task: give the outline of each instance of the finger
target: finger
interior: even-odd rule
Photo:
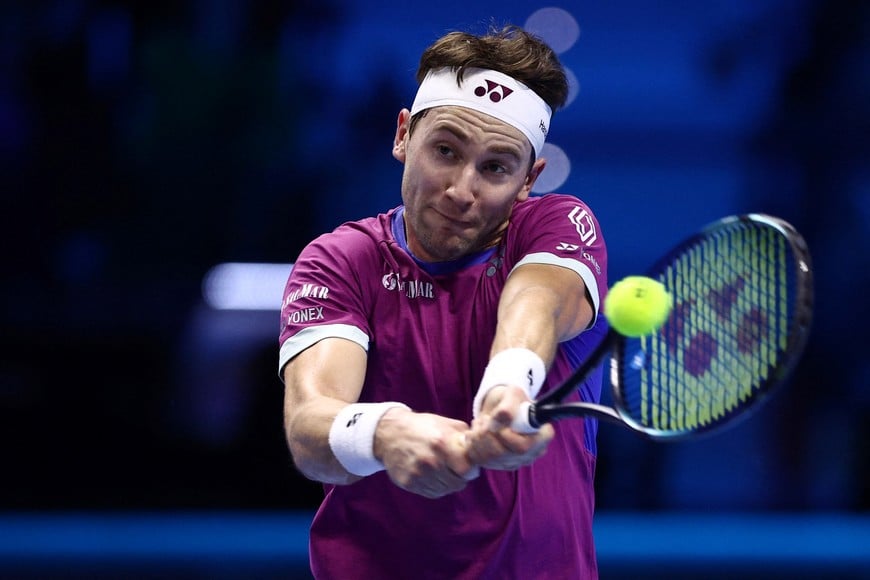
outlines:
[[[426,491],[428,497],[440,497],[464,489],[467,485],[469,480],[448,467],[446,467],[423,486]]]
[[[502,441],[503,445],[514,453],[520,455],[524,455],[537,456],[546,448],[553,437],[555,432],[552,425],[545,424],[538,430],[532,433],[518,433],[511,428],[505,428],[497,433],[498,438]]]
[[[480,474],[480,469],[471,459],[469,453],[469,441],[467,432],[457,432],[451,439],[451,452],[448,456],[447,461],[447,469],[454,475],[465,481],[470,481],[476,479]]]
[[[482,416],[475,426],[475,429],[467,434],[466,441],[466,454],[472,464],[487,466],[490,461],[506,453],[506,450],[489,427],[490,420],[488,416]]]
[[[528,403],[528,398],[525,392],[517,387],[511,387],[505,390],[498,404],[493,410],[492,416],[493,424],[490,428],[496,428],[494,430],[511,425],[514,421],[518,411],[523,403]]]
[[[441,497],[462,489],[467,485],[467,481],[445,469],[436,474],[433,473],[415,478],[410,482],[405,485],[399,485],[404,489],[410,492],[429,498],[436,498]]]
[[[414,492],[420,495],[429,499],[436,499],[442,497],[448,493],[444,490],[433,486],[429,487],[423,487]]]

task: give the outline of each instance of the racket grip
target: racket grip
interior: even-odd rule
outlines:
[[[530,401],[525,401],[520,404],[517,414],[511,424],[511,429],[518,433],[530,434],[538,432],[540,426],[534,419],[533,403]]]

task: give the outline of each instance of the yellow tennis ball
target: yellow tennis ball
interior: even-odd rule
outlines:
[[[636,337],[653,333],[666,321],[672,307],[672,297],[661,283],[651,278],[640,276],[630,276],[621,280],[611,287],[605,300],[604,313],[610,324],[616,331],[625,336]]]

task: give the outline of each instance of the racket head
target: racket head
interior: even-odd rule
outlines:
[[[808,247],[796,228],[778,218],[757,213],[728,217],[711,224],[677,246],[647,273],[664,285],[675,301],[666,323],[652,335],[636,338],[621,337],[615,342],[610,368],[615,406],[624,423],[654,439],[677,439],[711,433],[747,417],[776,387],[786,380],[801,356],[809,334],[813,304],[812,271]]]

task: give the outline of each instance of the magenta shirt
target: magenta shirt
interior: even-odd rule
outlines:
[[[375,217],[343,225],[309,244],[296,262],[286,286],[281,314],[280,368],[301,351],[325,337],[343,337],[357,343],[368,352],[366,377],[360,398],[361,402],[400,401],[412,408],[470,422],[472,402],[484,370],[495,331],[498,300],[508,274],[520,263],[552,263],[575,270],[582,278],[598,311],[606,293],[607,249],[598,224],[588,207],[573,196],[552,194],[516,203],[506,234],[497,248],[450,263],[427,264],[416,261],[404,242],[401,207]],[[575,578],[597,577],[592,530],[596,421],[587,419],[560,422],[547,453],[532,465],[513,472],[486,470],[464,490],[433,501],[397,488],[383,471],[348,486],[325,485],[326,496],[312,523],[310,539],[311,566],[316,578],[540,578],[561,574]],[[574,339],[561,344],[542,391],[558,383],[593,349],[607,329],[602,316],[591,328]],[[577,392],[584,400],[599,402],[602,376],[599,372]]]

